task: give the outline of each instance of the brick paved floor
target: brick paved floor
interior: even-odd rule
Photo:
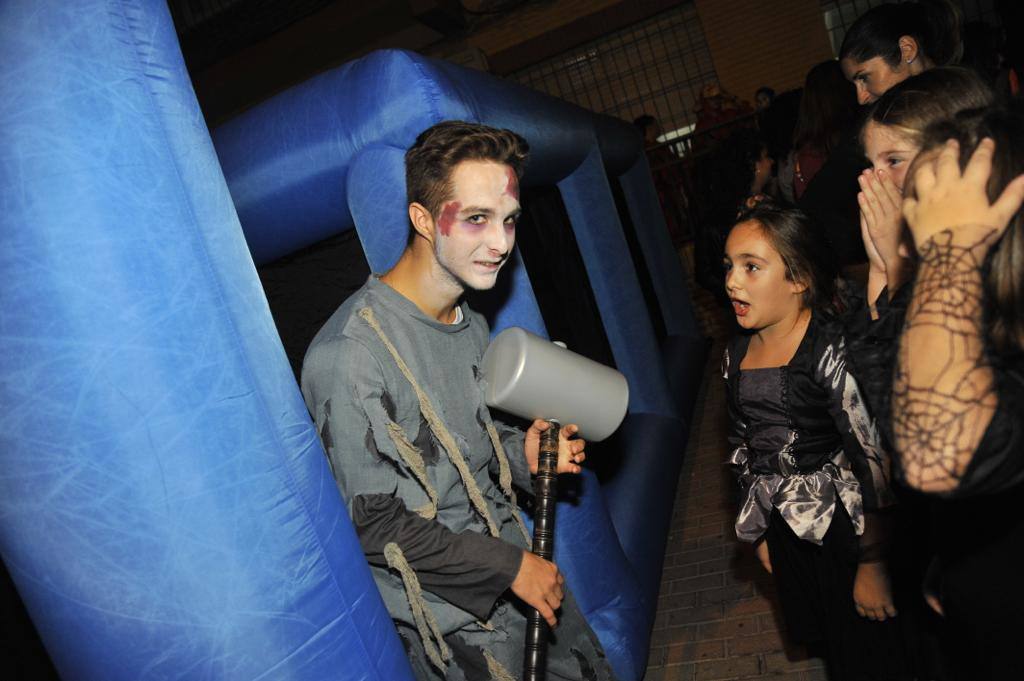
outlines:
[[[698,290],[695,295],[702,326],[715,340],[705,372],[704,382],[693,416],[692,427],[679,482],[645,681],[698,681],[725,680],[827,681],[821,660],[785,643],[775,612],[773,584],[748,547],[739,545],[733,530],[734,484],[731,473],[722,465],[729,451],[725,439],[726,419],[723,383],[718,372],[727,327],[718,315],[710,295]]]

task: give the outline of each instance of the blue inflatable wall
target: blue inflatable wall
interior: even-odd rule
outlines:
[[[284,355],[177,45],[172,23],[163,2],[18,0],[0,4],[0,283],[4,310],[0,319],[0,471],[0,551],[62,678],[102,681],[156,679],[410,679],[403,651],[374,586]]]

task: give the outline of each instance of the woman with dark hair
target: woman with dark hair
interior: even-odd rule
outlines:
[[[858,103],[863,104],[872,102],[897,83],[931,68],[948,64],[957,59],[960,47],[958,11],[946,0],[928,0],[882,5],[869,10],[856,21],[847,33],[840,50],[840,65],[845,77],[855,85]],[[853,141],[848,141],[835,150],[799,202],[799,206],[825,227],[847,275],[862,283],[867,275],[867,258],[859,232],[856,177],[865,169],[860,153]]]
[[[1007,679],[1020,677],[1019,647],[1024,633],[1024,595],[1018,581],[1024,558],[1024,515],[1019,508],[1024,497],[1024,386],[1024,216],[1020,210],[1024,188],[1024,117],[1014,113],[990,110],[960,114],[955,120],[937,124],[925,133],[921,152],[910,174],[904,211],[920,259],[899,345],[892,390],[891,425],[904,480],[910,486],[938,498],[933,523],[938,555],[932,586],[933,600],[954,630],[961,679]]]
[[[793,139],[793,199],[799,200],[811,180],[827,159],[829,155],[851,131],[857,115],[856,97],[853,86],[847,82],[837,61],[830,59],[811,68],[806,77],[800,103],[799,113]]]
[[[871,103],[896,84],[930,68],[956,63],[962,50],[960,32],[960,12],[947,0],[923,0],[919,2],[904,2],[880,5],[869,10],[855,21],[846,34],[839,51],[839,59],[844,75],[856,86],[858,103]]]

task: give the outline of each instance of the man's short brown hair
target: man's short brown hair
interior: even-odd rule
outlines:
[[[439,123],[420,133],[412,147],[405,153],[407,204],[418,203],[423,205],[435,219],[440,213],[443,203],[452,195],[453,189],[451,177],[454,168],[460,163],[467,160],[492,161],[510,166],[516,174],[517,179],[521,178],[529,149],[527,142],[519,135],[509,130],[494,128],[481,124],[452,120]]]

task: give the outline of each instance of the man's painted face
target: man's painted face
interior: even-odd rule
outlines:
[[[737,323],[744,329],[760,331],[794,320],[803,307],[802,288],[786,278],[786,267],[781,256],[765,235],[761,223],[750,220],[738,224],[730,231],[725,248],[724,266],[726,277],[726,290],[732,304]]]
[[[896,187],[903,193],[907,170],[910,164],[919,153],[920,147],[898,128],[870,121],[864,129],[863,138],[866,157],[876,171],[883,170],[889,173]]]
[[[894,69],[883,57],[877,56],[861,62],[856,62],[849,58],[841,60],[840,65],[846,79],[853,83],[856,88],[858,103],[864,105],[873,102],[892,87],[906,79],[911,75],[911,69],[900,66]]]
[[[492,161],[467,160],[458,164],[452,174],[452,195],[443,205],[436,221],[437,227],[434,242],[435,257],[442,269],[465,290],[487,290],[495,285],[498,272],[511,253],[515,240],[515,226],[520,213],[518,180],[512,167]]]

